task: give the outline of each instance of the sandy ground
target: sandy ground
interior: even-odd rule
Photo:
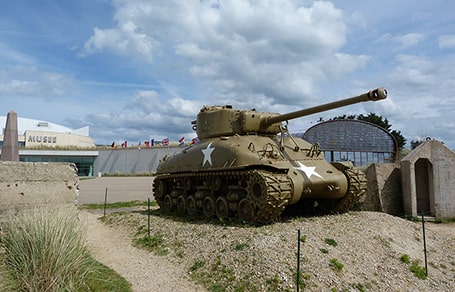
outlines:
[[[132,285],[134,291],[180,291],[184,292],[205,291],[207,290],[196,285],[186,278],[184,268],[168,257],[157,256],[147,251],[132,247],[132,239],[127,235],[131,232],[126,229],[119,232],[118,227],[115,229],[104,224],[98,219],[100,215],[86,211],[81,211],[80,216],[82,222],[87,226],[87,238],[90,249],[97,260],[113,269],[127,279]],[[108,203],[153,199],[152,192],[153,177],[96,177],[98,178],[80,180],[78,205],[87,204],[99,204],[104,203],[106,190]]]
[[[87,228],[88,244],[94,256],[97,260],[113,269],[124,277],[131,283],[134,291],[180,291],[184,292],[203,291],[207,291],[203,288],[197,286],[185,277],[185,272],[181,266],[169,259],[169,257],[162,257],[154,255],[150,252],[133,247],[131,239],[128,235],[129,231],[122,232],[118,232],[118,227],[114,229],[104,224],[98,219],[100,216],[86,211],[81,211],[80,216],[82,222]]]

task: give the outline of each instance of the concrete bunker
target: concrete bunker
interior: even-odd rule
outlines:
[[[422,214],[440,219],[449,218],[455,218],[455,152],[446,147],[443,143],[435,140],[430,140],[423,143],[401,160],[401,173],[404,213],[409,216],[419,216]]]

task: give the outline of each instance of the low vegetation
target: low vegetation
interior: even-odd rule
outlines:
[[[210,291],[295,291],[297,283],[296,252],[300,242],[301,248],[299,287],[309,291],[388,291],[407,289],[419,291],[432,291],[436,282],[440,290],[450,291],[454,289],[449,271],[453,272],[455,265],[453,254],[453,241],[430,230],[427,231],[427,236],[432,238],[432,246],[444,247],[444,251],[435,249],[431,254],[432,265],[430,275],[433,281],[416,281],[415,277],[424,278],[425,272],[416,260],[420,254],[412,251],[421,249],[421,224],[378,212],[350,212],[345,214],[315,217],[287,218],[280,222],[264,226],[252,226],[230,221],[178,215],[162,215],[155,206],[150,213],[143,207],[134,212],[112,212],[100,220],[122,231],[127,225],[134,244],[159,256],[165,261],[178,261],[184,268],[192,280]],[[297,230],[303,230],[303,234],[296,239]],[[412,258],[403,252],[411,252]]]
[[[1,274],[0,291],[131,291],[130,284],[123,278],[112,270],[93,259],[86,245],[85,233],[78,219],[76,210],[72,208],[52,209],[43,207],[29,210],[22,210],[18,213],[10,212],[3,221],[0,239],[0,260]]]
[[[344,266],[340,261],[339,263],[339,260],[335,258],[332,258],[330,261],[329,265],[335,270],[338,271],[342,271],[342,270]]]
[[[147,206],[149,202],[145,201],[131,201],[129,202],[119,202],[109,203],[105,205],[103,204],[85,204],[81,206],[80,205],[80,209],[95,210],[104,208],[104,206],[108,209],[114,209],[127,208],[141,206]],[[151,201],[149,206],[157,206],[157,205],[156,201]]]
[[[418,261],[412,261],[412,264],[409,255],[405,254],[402,254],[400,258],[400,259],[403,263],[407,264],[411,263],[410,267],[409,268],[412,273],[418,278],[425,280],[427,277],[426,269],[423,267],[419,266]]]

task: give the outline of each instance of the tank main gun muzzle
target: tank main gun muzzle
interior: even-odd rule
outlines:
[[[387,91],[384,87],[379,87],[379,88],[371,90],[369,92],[353,97],[313,107],[281,115],[266,117],[263,121],[263,125],[266,127],[275,123],[281,122],[292,119],[309,115],[345,106],[366,101],[375,101],[382,100],[387,98]]]
[[[387,98],[387,91],[385,88],[381,87],[376,89],[368,91],[369,96],[369,100],[374,101],[382,100]]]

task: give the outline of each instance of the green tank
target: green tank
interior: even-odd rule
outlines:
[[[197,133],[199,142],[170,157],[165,157],[160,161],[153,184],[154,197],[163,213],[177,212],[191,215],[202,214],[208,217],[235,218],[251,223],[267,224],[277,220],[288,205],[298,206],[307,201],[330,201],[334,212],[345,212],[355,205],[366,191],[366,175],[359,169],[354,167],[351,162],[327,162],[318,144],[311,144],[299,138],[292,137],[288,131],[287,122],[288,120],[361,102],[381,100],[387,98],[387,91],[383,88],[378,88],[361,95],[281,115],[274,113],[234,109],[231,105],[219,106],[204,106],[197,116],[197,120],[192,122],[193,128]]]

